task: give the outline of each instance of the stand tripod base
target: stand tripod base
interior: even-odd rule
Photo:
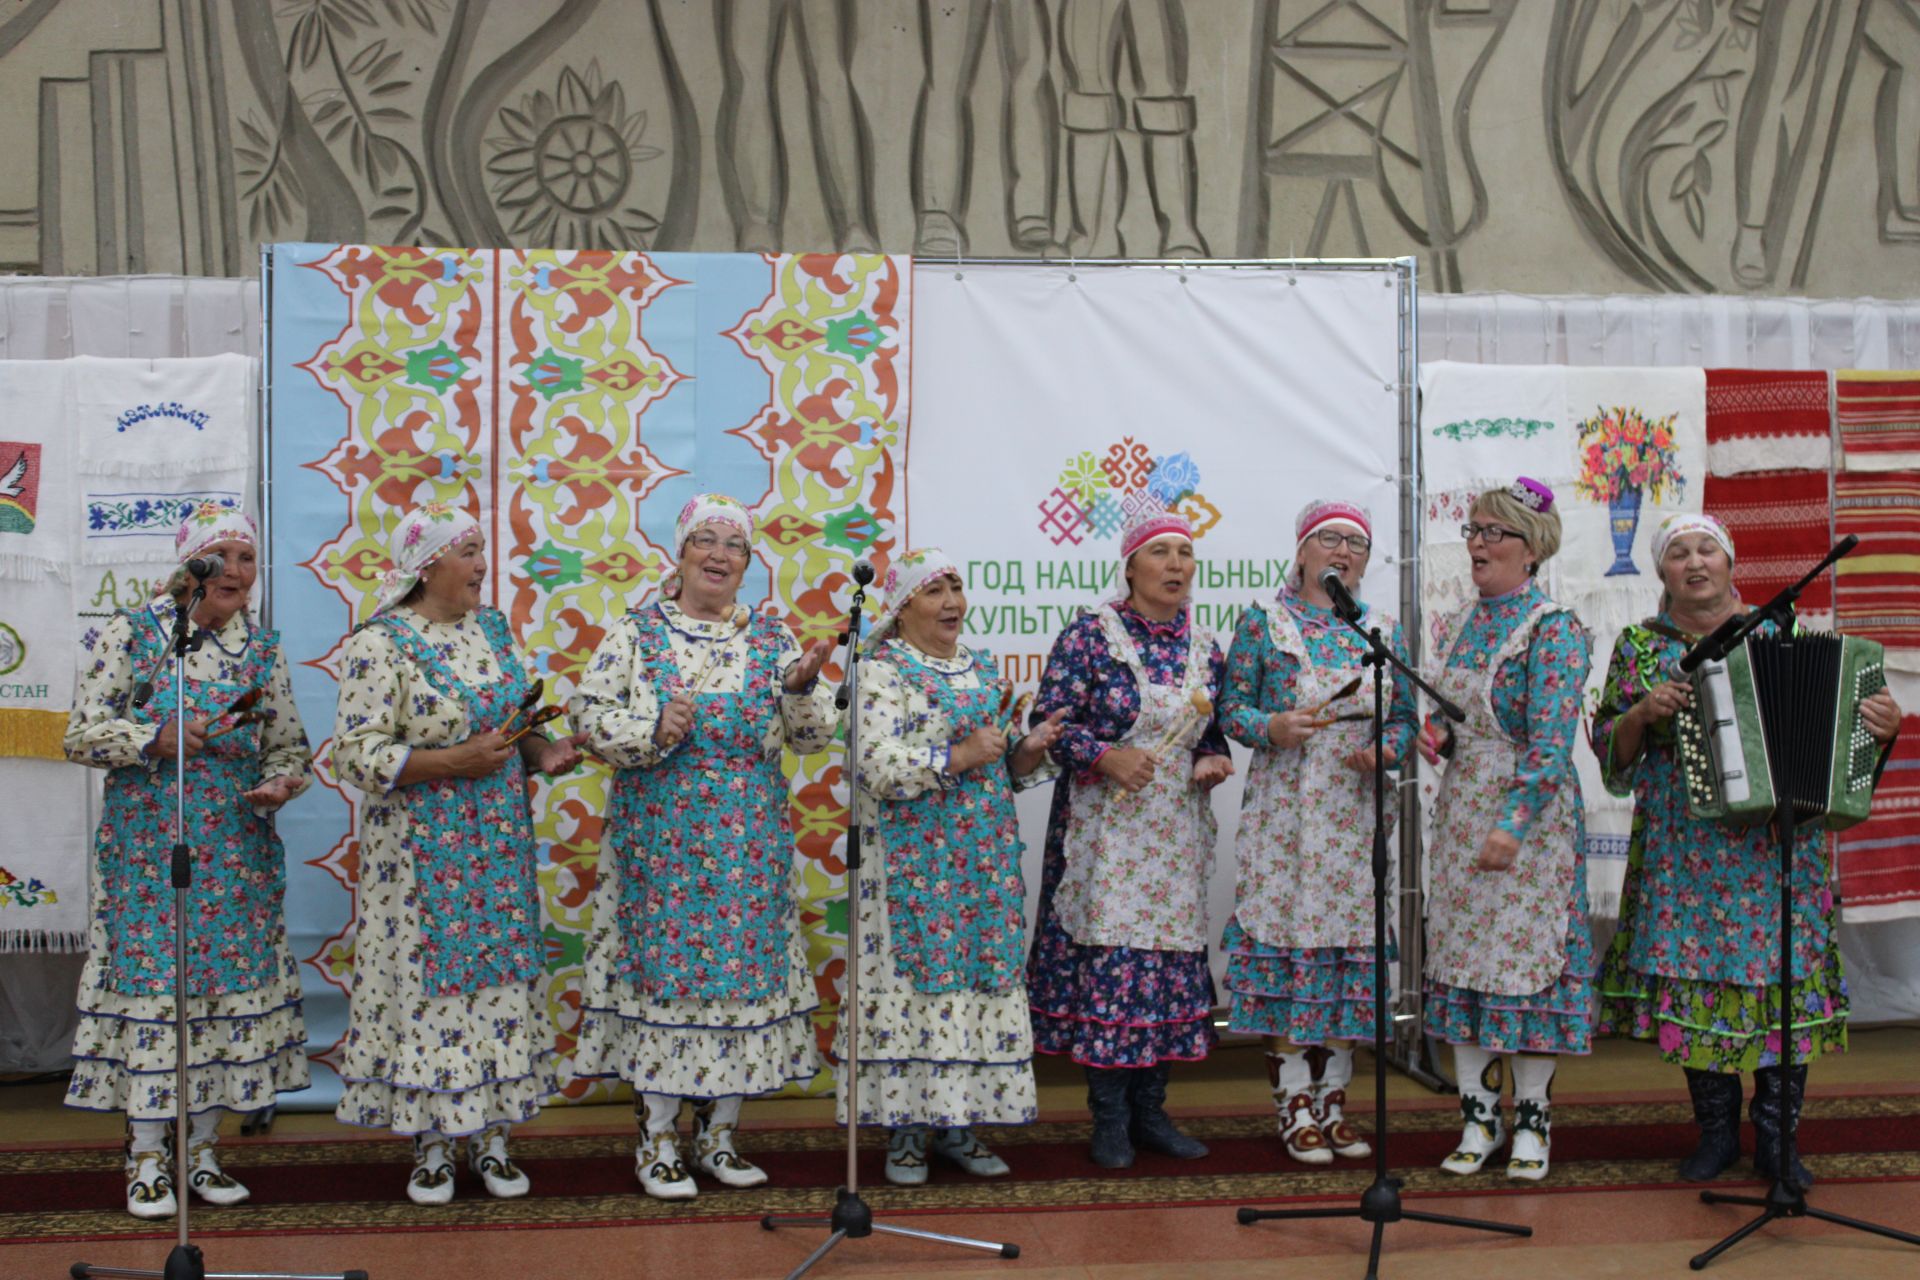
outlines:
[[[75,1280],[89,1280],[94,1277],[126,1278],[130,1280],[368,1280],[368,1273],[362,1270],[322,1273],[249,1272],[211,1273],[206,1271],[200,1248],[192,1243],[174,1246],[161,1270],[124,1268],[76,1262],[70,1266],[70,1276]]]
[[[826,1228],[830,1233],[827,1239],[789,1275],[788,1280],[796,1280],[824,1258],[843,1240],[865,1238],[876,1233],[912,1238],[992,1253],[1007,1259],[1017,1258],[1021,1252],[1017,1244],[992,1242],[966,1237],[890,1225],[874,1221],[871,1209],[857,1193],[840,1188],[832,1215],[827,1218],[792,1216],[766,1216],[761,1219],[762,1229],[771,1230],[787,1226]]]
[[[1359,1205],[1352,1207],[1308,1209],[1260,1210],[1243,1207],[1237,1211],[1237,1220],[1242,1226],[1261,1221],[1327,1218],[1356,1218],[1373,1224],[1366,1276],[1368,1280],[1376,1280],[1386,1225],[1404,1220],[1507,1234],[1525,1238],[1533,1235],[1530,1227],[1431,1213],[1404,1207],[1400,1195],[1400,1179],[1377,1177],[1363,1194]]]
[[[1703,1191],[1699,1195],[1705,1204],[1734,1204],[1761,1208],[1762,1214],[1689,1261],[1692,1270],[1702,1270],[1719,1255],[1769,1223],[1778,1219],[1808,1217],[1919,1246],[1920,1236],[1826,1211],[1808,1204],[1803,1189],[1777,1178],[1764,1197]]]

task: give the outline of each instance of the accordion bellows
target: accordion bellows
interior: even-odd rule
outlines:
[[[1701,664],[1691,675],[1693,702],[1675,716],[1675,729],[1691,812],[1695,817],[1750,826],[1770,819],[1781,799],[1792,805],[1797,823],[1820,817],[1828,829],[1845,829],[1869,816],[1880,749],[1861,724],[1860,704],[1886,685],[1883,648],[1874,641],[1803,631],[1791,636],[1749,637],[1721,661]]]

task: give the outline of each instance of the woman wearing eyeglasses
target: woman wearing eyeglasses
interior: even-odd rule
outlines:
[[[1427,846],[1430,887],[1427,908],[1425,994],[1428,1031],[1452,1045],[1463,1118],[1463,1138],[1440,1167],[1458,1174],[1476,1173],[1506,1139],[1500,1109],[1504,1054],[1511,1058],[1516,1110],[1508,1177],[1538,1181],[1549,1172],[1549,1089],[1558,1054],[1590,1052],[1594,963],[1586,918],[1583,806],[1570,752],[1579,730],[1591,639],[1572,612],[1552,601],[1535,581],[1540,568],[1559,548],[1562,532],[1551,489],[1525,477],[1478,496],[1463,531],[1478,597],[1445,622],[1433,651],[1441,663],[1435,686],[1466,711],[1466,720],[1438,737],[1431,728],[1418,741],[1429,763],[1447,762]]]
[[[633,1086],[641,1132],[635,1172],[649,1196],[688,1199],[698,1191],[676,1145],[681,1101],[694,1102],[694,1166],[727,1187],[759,1186],[767,1174],[736,1152],[733,1135],[742,1100],[812,1076],[818,1066],[810,1016],[817,1004],[791,887],[794,858],[782,748],[806,754],[825,749],[834,730],[830,690],[816,680],[831,644],[823,639],[803,650],[784,624],[736,603],[751,554],[752,516],[733,498],[705,493],[686,503],[675,526],[678,565],[658,601],[632,610],[612,627],[592,657],[568,708],[593,754],[617,770],[601,849],[576,1069],[581,1076],[617,1076]]]
[[[1371,554],[1371,521],[1365,509],[1346,502],[1314,501],[1297,516],[1294,567],[1276,600],[1249,609],[1242,617],[1228,656],[1220,719],[1228,735],[1254,751],[1237,836],[1239,867],[1235,912],[1223,935],[1232,1030],[1265,1036],[1280,1135],[1289,1158],[1308,1165],[1371,1154],[1371,1148],[1343,1115],[1353,1064],[1353,1041],[1374,1036],[1374,931],[1371,866],[1373,794],[1372,694],[1364,641],[1336,617],[1320,576],[1331,568],[1356,595]],[[1403,758],[1418,728],[1412,685],[1391,672],[1385,759],[1390,768]],[[1381,629],[1393,651],[1405,659],[1400,625],[1384,612],[1362,605],[1361,626]]]

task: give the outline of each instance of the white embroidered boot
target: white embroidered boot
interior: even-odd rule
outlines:
[[[188,1182],[192,1191],[208,1204],[223,1206],[242,1203],[250,1197],[249,1189],[223,1171],[217,1159],[216,1150],[221,1110],[217,1108],[190,1117]]]
[[[637,1109],[643,1134],[636,1154],[636,1174],[645,1192],[652,1197],[665,1200],[691,1199],[697,1195],[697,1188],[692,1177],[683,1164],[677,1146],[677,1122],[680,1098],[656,1093],[642,1094]]]
[[[932,1151],[953,1163],[966,1173],[979,1177],[999,1177],[1009,1173],[1010,1169],[1004,1160],[985,1146],[970,1127],[934,1129],[930,1146]]]
[[[928,1152],[929,1128],[923,1125],[910,1125],[891,1129],[884,1171],[887,1182],[902,1186],[918,1186],[927,1183],[929,1172],[927,1156]]]
[[[452,1143],[449,1138],[435,1131],[415,1135],[413,1140],[414,1164],[406,1187],[409,1200],[424,1206],[438,1206],[448,1204],[454,1196],[455,1172]]]
[[[1304,1051],[1292,1046],[1276,1051],[1281,1042],[1269,1039],[1266,1059],[1272,1094],[1278,1113],[1278,1130],[1286,1154],[1297,1162],[1310,1165],[1326,1165],[1332,1163],[1333,1155],[1315,1117],[1312,1090],[1312,1071],[1310,1062]]]
[[[174,1188],[174,1173],[169,1126],[163,1121],[130,1121],[125,1162],[127,1185],[126,1205],[129,1213],[141,1219],[157,1220],[175,1216],[179,1210]]]
[[[769,1177],[764,1171],[740,1155],[734,1146],[734,1136],[743,1099],[740,1094],[705,1101],[695,1106],[694,1154],[696,1167],[726,1186],[734,1188],[749,1188],[765,1184]]]
[[[480,1177],[487,1191],[495,1198],[510,1199],[525,1196],[530,1191],[530,1180],[522,1169],[514,1163],[508,1149],[509,1124],[502,1123],[490,1126],[481,1133],[468,1138],[467,1154],[470,1170]]]
[[[1372,1154],[1372,1147],[1345,1117],[1346,1089],[1353,1076],[1353,1048],[1350,1042],[1329,1041],[1323,1048],[1323,1058],[1319,1077],[1312,1089],[1314,1116],[1333,1154],[1345,1158],[1365,1158]]]
[[[1506,1136],[1500,1113],[1500,1093],[1504,1080],[1504,1068],[1499,1056],[1478,1046],[1454,1045],[1453,1050],[1455,1076],[1459,1087],[1463,1132],[1456,1149],[1442,1160],[1442,1171],[1464,1175],[1477,1173],[1504,1141]]]
[[[1508,1178],[1538,1181],[1544,1179],[1549,1171],[1550,1127],[1550,1090],[1557,1063],[1556,1055],[1515,1054],[1512,1059],[1515,1101],[1515,1118],[1512,1149],[1507,1171]]]

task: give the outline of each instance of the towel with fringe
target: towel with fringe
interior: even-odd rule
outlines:
[[[200,502],[211,501],[242,510],[250,505],[255,404],[253,360],[237,354],[196,358],[138,359],[77,358],[71,361],[73,419],[81,446],[83,557],[87,565],[130,567],[172,562],[174,532],[187,512]]]
[[[1861,923],[1920,916],[1920,677],[1891,672],[1890,689],[1905,711],[1900,734],[1874,797],[1870,819],[1835,835],[1838,884],[1843,920]]]
[[[1697,368],[1571,368],[1563,366],[1489,366],[1441,362],[1422,365],[1421,449],[1425,493],[1421,604],[1430,629],[1472,594],[1471,568],[1460,532],[1475,495],[1526,474],[1552,487],[1562,524],[1562,549],[1542,568],[1543,586],[1554,599],[1574,610],[1594,638],[1587,699],[1597,698],[1614,641],[1626,625],[1654,614],[1661,590],[1651,557],[1651,538],[1666,515],[1700,511],[1707,466],[1705,370]],[[1596,919],[1616,915],[1632,802],[1605,792],[1592,751],[1577,747],[1574,754],[1587,811],[1590,909]]]
[[[91,836],[90,799],[96,788],[92,770],[43,760],[6,760],[6,784],[11,794],[33,796],[33,803],[9,806],[7,839],[0,841],[0,954],[22,952],[78,952],[86,950],[88,871]]]
[[[75,504],[74,453],[68,413],[66,361],[0,361],[0,404],[6,405],[6,423],[0,427],[0,579],[29,582],[48,574],[70,579],[75,553]]]
[[[1834,375],[1834,412],[1839,434],[1843,469],[1849,471],[1920,470],[1920,371],[1881,371],[1841,370]]]
[[[1709,473],[1715,476],[1733,476],[1754,472],[1830,467],[1832,459],[1832,414],[1830,374],[1823,370],[1707,369],[1706,374],[1706,423]]]

